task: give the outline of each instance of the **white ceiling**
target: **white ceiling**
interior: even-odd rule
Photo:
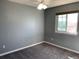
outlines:
[[[75,2],[79,2],[79,0],[44,0],[44,3],[48,5],[48,9],[49,7],[53,7],[62,5],[71,3]],[[9,1],[18,3],[28,5],[36,7],[42,0],[7,0]]]

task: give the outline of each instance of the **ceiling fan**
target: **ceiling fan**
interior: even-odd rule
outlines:
[[[8,0],[10,1],[19,3],[24,4],[26,4],[32,6],[37,7],[38,10],[43,10],[47,8],[48,8],[48,6],[51,0]]]
[[[47,9],[48,5],[47,7],[48,2],[47,4],[48,1],[46,0],[33,0],[33,4],[34,2],[37,6],[38,11],[39,10],[43,10]]]
[[[37,8],[38,10],[42,10],[47,9],[47,5],[45,4],[45,0],[43,0],[38,4]]]

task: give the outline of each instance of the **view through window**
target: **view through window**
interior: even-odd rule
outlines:
[[[54,31],[61,33],[73,34],[77,34],[77,30],[78,18],[78,13],[71,13],[67,14],[62,14],[56,15],[56,20],[57,18],[56,23],[56,29],[55,27],[56,30]]]

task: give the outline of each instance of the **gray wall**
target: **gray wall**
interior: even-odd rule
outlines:
[[[40,11],[38,10],[34,7],[27,6],[25,5],[15,3],[7,1],[8,0],[0,0],[0,54],[6,52],[14,50],[20,48],[30,45],[36,43],[41,42],[43,39],[44,21],[43,16],[44,18],[43,11]],[[5,47],[7,48],[3,49],[3,45],[7,46]]]
[[[45,10],[44,15],[45,15],[45,41],[51,42],[51,43],[54,43],[54,44],[60,45],[60,46],[67,47],[67,48],[73,49],[73,50],[79,51],[79,24],[78,24],[78,35],[77,36],[73,36],[74,35],[60,34],[60,33],[55,33],[55,16],[56,16],[56,13],[61,13],[61,12],[69,12],[69,11],[75,11],[75,10],[79,10],[79,2],[75,3],[64,5],[63,6],[58,6],[59,7],[49,8],[49,9]],[[78,23],[79,23],[79,22]]]

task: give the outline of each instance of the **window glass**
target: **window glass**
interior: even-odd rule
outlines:
[[[76,34],[77,32],[77,25],[78,17],[78,13],[71,13],[73,14],[68,14],[67,21],[67,32],[71,34]]]
[[[65,15],[61,15],[61,17],[59,14],[58,21],[58,31],[66,31],[66,16]]]

